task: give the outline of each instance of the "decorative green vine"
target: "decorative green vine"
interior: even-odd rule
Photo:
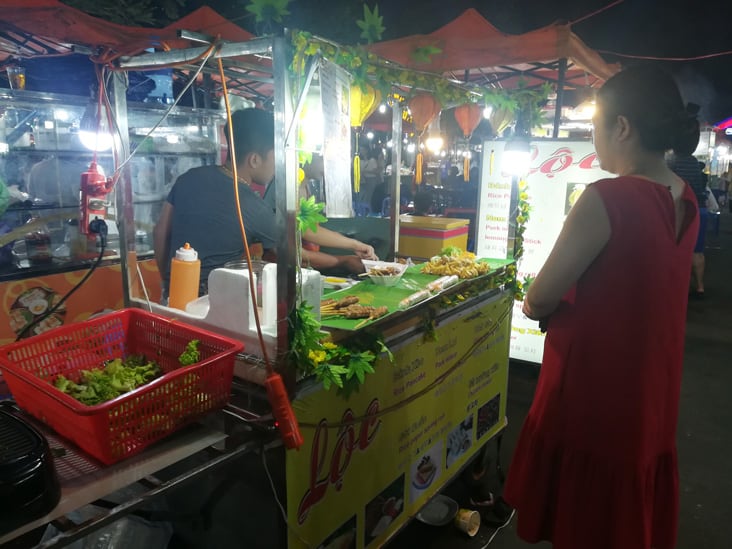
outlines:
[[[420,324],[423,332],[423,342],[430,342],[437,341],[438,337],[436,331],[436,326],[435,322],[436,312],[431,306],[424,309]]]
[[[380,335],[365,331],[356,338],[351,338],[346,346],[332,342],[329,334],[323,330],[320,322],[312,311],[314,306],[302,301],[289,315],[289,364],[300,374],[305,377],[313,376],[328,390],[333,386],[337,387],[339,394],[346,398],[358,390],[365,380],[366,375],[374,372],[373,364],[381,353],[386,353],[393,363],[393,356]],[[314,197],[301,199],[296,217],[298,243],[301,233],[309,229],[316,232],[318,224],[328,220],[322,213],[324,204],[316,202]]]
[[[516,90],[489,88],[467,83],[461,83],[446,79],[443,75],[413,70],[388,62],[369,52],[362,46],[340,46],[303,31],[293,31],[292,36],[294,54],[291,69],[297,75],[303,74],[309,58],[319,55],[326,58],[347,70],[353,77],[354,84],[362,84],[367,82],[379,89],[383,97],[391,96],[394,87],[407,99],[423,90],[430,91],[445,108],[471,102],[507,109],[513,112],[528,106],[538,106],[551,90],[546,86],[538,90],[521,87]],[[421,59],[439,53],[439,48],[427,47],[412,53]]]
[[[522,180],[519,183],[519,189],[517,205],[516,226],[513,257],[516,262],[520,260],[524,252],[524,235],[530,216],[531,207],[529,202],[528,187],[526,181]],[[514,298],[518,301],[523,301],[524,298],[532,279],[528,277],[522,281],[518,280],[514,266],[513,279],[512,284],[514,288]]]
[[[337,344],[330,340],[329,334],[321,330],[321,325],[313,313],[311,306],[303,302],[294,311],[290,318],[290,363],[302,376],[312,376],[328,390],[335,385],[339,394],[345,398],[358,391],[365,380],[366,375],[374,372],[374,363],[380,354],[386,353],[390,361],[394,360],[393,355],[385,344],[381,335],[368,332],[360,333],[358,338],[351,338],[348,345]]]

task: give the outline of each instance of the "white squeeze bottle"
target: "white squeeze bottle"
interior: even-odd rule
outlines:
[[[186,242],[183,247],[178,249],[175,256],[171,261],[170,285],[169,298],[169,306],[183,311],[188,303],[198,298],[199,293],[200,273],[201,264],[196,251]]]

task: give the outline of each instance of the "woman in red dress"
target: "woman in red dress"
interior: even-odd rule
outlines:
[[[694,116],[687,112],[672,77],[660,71],[632,68],[615,75],[599,90],[594,125],[595,148],[602,168],[619,176],[591,184],[572,209],[546,263],[529,290],[522,310],[529,318],[548,321],[544,355],[537,389],[510,467],[503,498],[518,511],[518,535],[530,543],[549,539],[557,549],[671,549],[675,546],[678,516],[678,483],[676,435],[691,259],[699,222],[697,205],[692,190],[666,166],[663,152],[699,139],[699,126]]]

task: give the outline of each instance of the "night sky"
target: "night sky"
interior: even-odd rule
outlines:
[[[575,25],[572,30],[590,47],[601,52],[612,52],[640,56],[689,58],[732,50],[732,2],[719,0],[703,1],[681,0],[625,0],[620,4]],[[611,4],[616,0],[392,0],[387,2],[378,2],[380,13],[384,16],[385,40],[417,33],[429,33],[453,19],[472,6],[501,31],[512,34],[526,32],[557,21],[573,21]],[[686,100],[702,104],[702,117],[712,124],[732,115],[732,54],[702,61],[659,62],[676,74]],[[311,31],[342,43],[355,43],[360,32],[354,21],[362,17],[362,2],[358,0],[293,0],[289,7],[291,14],[286,22],[289,26]],[[206,3],[244,28],[255,31],[254,23],[244,10],[247,0],[211,0],[207,2],[192,0],[192,4],[200,5]],[[623,64],[660,63],[602,53],[606,60]]]

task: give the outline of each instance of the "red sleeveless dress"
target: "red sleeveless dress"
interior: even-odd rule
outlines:
[[[543,361],[534,400],[524,425],[510,467],[504,493],[505,500],[517,509],[519,536],[529,542],[548,540],[558,549],[671,549],[675,546],[678,517],[678,483],[676,435],[692,251],[698,231],[699,217],[693,192],[687,184],[683,197],[687,206],[681,234],[676,239],[674,205],[669,189],[650,180],[629,176],[598,181],[593,186],[603,200],[611,226],[611,236],[605,248],[576,283],[549,320]]]

